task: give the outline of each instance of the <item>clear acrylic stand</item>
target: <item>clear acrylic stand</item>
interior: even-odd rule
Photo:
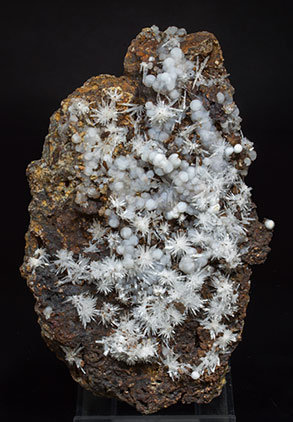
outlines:
[[[114,399],[99,398],[78,386],[78,392],[76,412],[73,422],[153,422],[232,422],[236,422],[236,417],[234,411],[232,382],[230,372],[226,376],[226,383],[220,396],[216,398],[209,404],[199,405],[195,403],[188,405],[176,404],[151,415],[143,415],[138,412],[131,406],[121,401]]]

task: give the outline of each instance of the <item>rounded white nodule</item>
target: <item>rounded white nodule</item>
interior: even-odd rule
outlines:
[[[265,219],[265,223],[264,221],[265,226],[268,230],[272,230],[275,226],[275,222],[273,220],[269,219]]]
[[[119,225],[119,221],[118,217],[114,216],[113,216],[109,218],[109,226],[113,228],[117,228]]]
[[[183,272],[187,274],[189,274],[193,272],[195,268],[195,265],[193,261],[190,257],[186,256],[184,256],[181,260],[179,264],[179,269]]]
[[[178,176],[182,182],[187,182],[189,178],[188,175],[188,173],[184,171],[181,171]]]
[[[191,378],[195,379],[195,380],[199,378],[200,376],[199,372],[195,370],[195,372],[194,370],[191,374]]]
[[[132,230],[128,227],[125,227],[121,229],[120,233],[122,238],[125,239],[129,239],[132,234]]]
[[[146,205],[146,209],[150,211],[155,209],[156,207],[157,209],[157,205],[156,201],[155,201],[152,199],[148,199],[146,202],[145,207]]]
[[[191,100],[190,107],[192,111],[197,111],[201,109],[202,108],[202,104],[200,100],[193,100],[192,102]]]
[[[181,203],[180,201],[177,205],[177,210],[182,213],[186,211],[187,207],[187,204],[186,203],[181,201]]]
[[[237,153],[241,153],[243,149],[242,145],[240,144],[236,144],[234,147],[234,152]]]
[[[222,92],[218,92],[216,96],[217,98],[217,100],[219,104],[223,104],[225,100],[225,96]]]

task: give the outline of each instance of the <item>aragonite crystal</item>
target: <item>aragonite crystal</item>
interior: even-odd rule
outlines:
[[[33,198],[29,208],[31,219],[26,238],[26,252],[21,271],[36,299],[36,310],[43,338],[52,351],[67,364],[72,376],[80,385],[98,395],[118,398],[135,406],[141,413],[153,413],[178,401],[207,403],[220,393],[225,381],[229,357],[240,340],[249,296],[250,265],[262,263],[266,257],[274,223],[270,220],[259,222],[251,196],[251,189],[243,182],[249,167],[256,156],[252,143],[242,134],[238,107],[233,101],[233,90],[224,67],[222,53],[217,39],[207,31],[190,34],[173,26],[162,32],[154,26],[145,29],[132,41],[124,61],[124,76],[99,75],[90,79],[61,103],[61,107],[52,116],[41,159],[30,164],[27,173]]]

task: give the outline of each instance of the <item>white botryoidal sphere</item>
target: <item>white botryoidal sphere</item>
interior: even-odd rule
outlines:
[[[222,92],[218,92],[216,96],[217,97],[217,101],[219,104],[223,104],[225,100],[225,96]]]
[[[184,56],[183,52],[180,48],[176,47],[174,47],[171,51],[171,56],[176,60],[174,61],[178,61],[181,60]]]
[[[191,101],[190,105],[190,109],[194,112],[198,111],[202,108],[202,104],[200,100],[196,99],[196,100]]]
[[[234,147],[234,152],[237,153],[237,154],[242,152],[243,148],[241,144],[236,144]]]
[[[179,167],[181,163],[181,159],[179,157],[177,153],[174,153],[170,155],[168,159],[172,164],[174,167],[175,168]]]
[[[150,87],[152,86],[156,79],[156,77],[154,75],[150,74],[146,76],[144,80],[144,82],[145,86]]]
[[[154,200],[150,198],[150,199],[147,200],[145,205],[147,210],[151,211],[157,208],[157,202]]]
[[[188,173],[184,171],[181,171],[178,176],[181,182],[187,182],[189,178],[188,175]]]
[[[130,227],[125,227],[121,229],[120,233],[122,238],[125,239],[129,239],[131,237],[132,233],[132,231]]]
[[[265,219],[265,223],[264,221],[265,226],[268,230],[272,230],[275,226],[275,222],[273,220],[269,219]]]
[[[195,370],[191,373],[191,378],[195,380],[199,379],[200,378],[200,374],[199,371]]]
[[[110,217],[108,222],[110,227],[115,228],[117,228],[119,225],[120,224],[119,219],[117,216],[114,215]]]
[[[186,211],[187,209],[187,205],[186,203],[181,201],[181,202],[178,203],[176,207],[179,212],[182,213]]]
[[[180,270],[184,273],[186,274],[190,274],[194,272],[195,268],[195,264],[194,262],[190,256],[183,256],[180,261],[179,266]]]

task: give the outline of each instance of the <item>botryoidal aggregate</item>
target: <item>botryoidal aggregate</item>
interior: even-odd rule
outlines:
[[[153,99],[141,104],[122,102],[123,93],[120,87],[104,89],[104,96],[93,103],[74,97],[67,111],[67,122],[74,129],[71,141],[82,165],[81,182],[76,191],[76,203],[86,208],[88,198],[96,198],[105,187],[110,191],[104,216],[93,219],[89,232],[91,239],[86,248],[77,256],[67,249],[58,250],[50,256],[44,248],[38,248],[28,262],[34,272],[45,265],[59,277],[59,285],[70,283],[83,286],[80,294],[69,296],[63,303],[74,307],[84,330],[91,324],[103,324],[110,327],[109,335],[96,339],[96,348],[103,348],[103,353],[131,365],[141,362],[156,362],[164,366],[172,380],[186,374],[195,379],[215,371],[223,356],[230,352],[239,335],[228,326],[227,322],[238,312],[238,290],[230,275],[241,262],[241,257],[249,251],[245,245],[247,228],[251,222],[251,189],[242,181],[249,166],[256,157],[253,144],[241,133],[239,111],[229,91],[223,91],[224,78],[214,78],[205,71],[208,59],[192,62],[186,58],[180,46],[186,34],[185,30],[172,27],[161,33],[157,27],[151,27],[159,42],[157,53],[159,61],[150,56],[147,62],[141,62],[140,72],[142,84],[153,91]],[[172,346],[176,327],[184,322],[189,314],[193,314],[200,326],[209,332],[212,345],[194,366],[184,362],[184,357],[175,353]],[[217,125],[206,108],[203,93],[197,88],[202,85],[217,87],[216,101],[225,114],[225,121]],[[82,363],[83,344],[74,349],[62,346],[67,361],[86,373]],[[84,290],[86,285],[94,286],[98,296],[105,298],[102,307],[97,306],[95,295]],[[120,115],[127,115],[132,125],[119,127]],[[240,140],[234,147],[226,140],[229,134],[236,134]],[[201,293],[206,283],[213,293],[209,299],[204,299]],[[44,309],[45,318],[49,319],[54,311],[50,305]],[[272,229],[274,224],[272,220],[265,220],[266,229]],[[100,250],[107,251],[107,255],[95,260]],[[115,153],[118,146],[128,152],[119,155]],[[241,171],[236,164],[240,153],[242,158]],[[116,300],[107,301],[107,297],[114,292]],[[133,134],[129,140],[130,127]]]

